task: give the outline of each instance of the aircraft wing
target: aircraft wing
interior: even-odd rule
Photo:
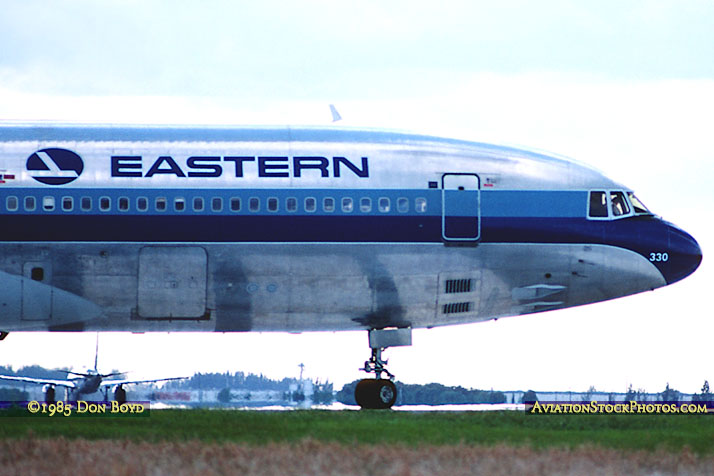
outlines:
[[[75,388],[76,386],[74,382],[69,380],[58,380],[37,378],[17,376],[10,376],[0,375],[0,380],[16,381],[32,383],[36,384],[49,385],[61,386],[71,388]]]
[[[123,379],[107,380],[103,380],[100,385],[102,387],[116,385],[126,384],[149,383],[165,381],[186,379],[191,377],[172,377],[170,378],[147,379],[145,380],[131,380]]]

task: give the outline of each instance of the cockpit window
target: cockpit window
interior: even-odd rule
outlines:
[[[603,191],[590,191],[589,212],[589,216],[596,218],[604,218],[608,217],[607,201],[606,197],[606,193]]]
[[[628,192],[628,196],[631,203],[633,207],[635,214],[652,214],[647,208],[632,192]]]
[[[623,192],[611,192],[610,195],[612,211],[613,216],[616,217],[626,215],[630,213],[630,209]]]
[[[604,190],[602,191],[589,191],[588,214],[588,218],[596,220],[610,220],[630,217],[636,215],[653,215],[631,191],[615,190]]]

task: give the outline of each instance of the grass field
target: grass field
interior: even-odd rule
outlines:
[[[148,417],[123,418],[71,416],[0,417],[0,439],[16,439],[31,436],[36,438],[101,439],[117,439],[138,442],[176,442],[196,440],[204,442],[237,442],[250,445],[264,445],[270,443],[295,443],[305,440],[343,444],[398,445],[409,447],[424,445],[469,445],[492,446],[502,444],[528,447],[533,449],[558,448],[572,448],[587,445],[620,450],[631,450],[680,452],[685,449],[699,455],[714,455],[714,417],[702,415],[527,415],[522,412],[405,412],[383,411],[296,411],[274,412],[222,410],[153,410]]]
[[[709,416],[625,415],[527,415],[522,412],[421,412],[371,411],[295,411],[273,412],[229,410],[153,410],[148,417],[0,416],[0,475],[48,474],[81,476],[98,474],[115,475],[144,474],[200,475],[226,474],[291,476],[296,475],[396,475],[453,476],[473,474],[496,475],[679,475],[714,474],[714,419]]]

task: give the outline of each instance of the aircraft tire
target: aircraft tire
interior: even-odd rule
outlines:
[[[45,394],[45,403],[55,403],[55,389],[52,385],[46,389]]]
[[[397,397],[397,390],[395,385],[391,380],[383,379],[364,379],[357,383],[355,390],[355,399],[358,405],[363,409],[388,409],[392,407],[396,401]]]
[[[122,388],[124,387],[119,386],[115,391],[114,394],[114,400],[120,405],[126,403],[126,390]]]

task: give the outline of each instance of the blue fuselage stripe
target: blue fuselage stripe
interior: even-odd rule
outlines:
[[[22,242],[31,241],[187,242],[411,242],[423,243],[442,241],[441,217],[429,216],[269,216],[265,215],[249,216],[207,215],[203,216],[161,215],[54,215],[41,216],[25,215],[4,215],[0,241]],[[650,228],[639,223],[637,227],[627,226],[633,221],[640,221],[646,218],[635,218],[611,222],[569,218],[497,217],[483,217],[481,221],[481,242],[562,243],[618,244],[614,238],[626,238],[626,242],[645,238]]]
[[[297,215],[356,216],[441,216],[442,189],[412,190],[388,189],[384,190],[364,189],[137,189],[82,189],[78,188],[54,189],[0,188],[0,213],[11,215],[90,215],[97,214],[113,216],[136,215],[163,215],[190,216],[210,215],[293,216]],[[587,191],[526,191],[482,190],[480,194],[480,213],[482,217],[525,217],[576,218],[585,216],[586,210]],[[54,198],[54,210],[44,210],[41,203],[45,197]],[[34,210],[25,209],[25,197],[33,197],[36,205]],[[222,200],[222,210],[213,210],[210,203],[215,197]],[[156,210],[156,199],[166,199],[166,209],[162,211]],[[352,199],[352,211],[343,211],[342,203],[344,199]],[[145,198],[149,207],[145,210],[139,210],[136,202],[141,198]],[[109,210],[100,210],[100,200],[104,197],[109,198]],[[231,210],[230,199],[240,199],[240,210]],[[63,209],[62,201],[66,198],[72,198],[72,209]],[[257,210],[250,210],[249,200],[257,197],[259,205]],[[325,199],[334,199],[334,210],[325,210]],[[89,209],[82,209],[82,198],[88,198],[92,201]],[[199,210],[194,209],[195,198],[203,199],[203,207]],[[128,209],[119,210],[119,200],[127,199]],[[184,210],[176,211],[176,200],[183,200]],[[277,208],[268,209],[270,199],[276,199]],[[9,197],[16,197],[16,206],[10,209]],[[307,208],[309,199],[314,199],[314,211]],[[388,199],[388,207],[380,207],[380,199]],[[470,210],[459,210],[459,214],[468,217]],[[295,208],[288,210],[288,201],[292,199]],[[423,199],[424,209],[418,206],[418,199]],[[465,192],[446,191],[447,195]],[[479,210],[472,210],[473,214],[477,214]]]

